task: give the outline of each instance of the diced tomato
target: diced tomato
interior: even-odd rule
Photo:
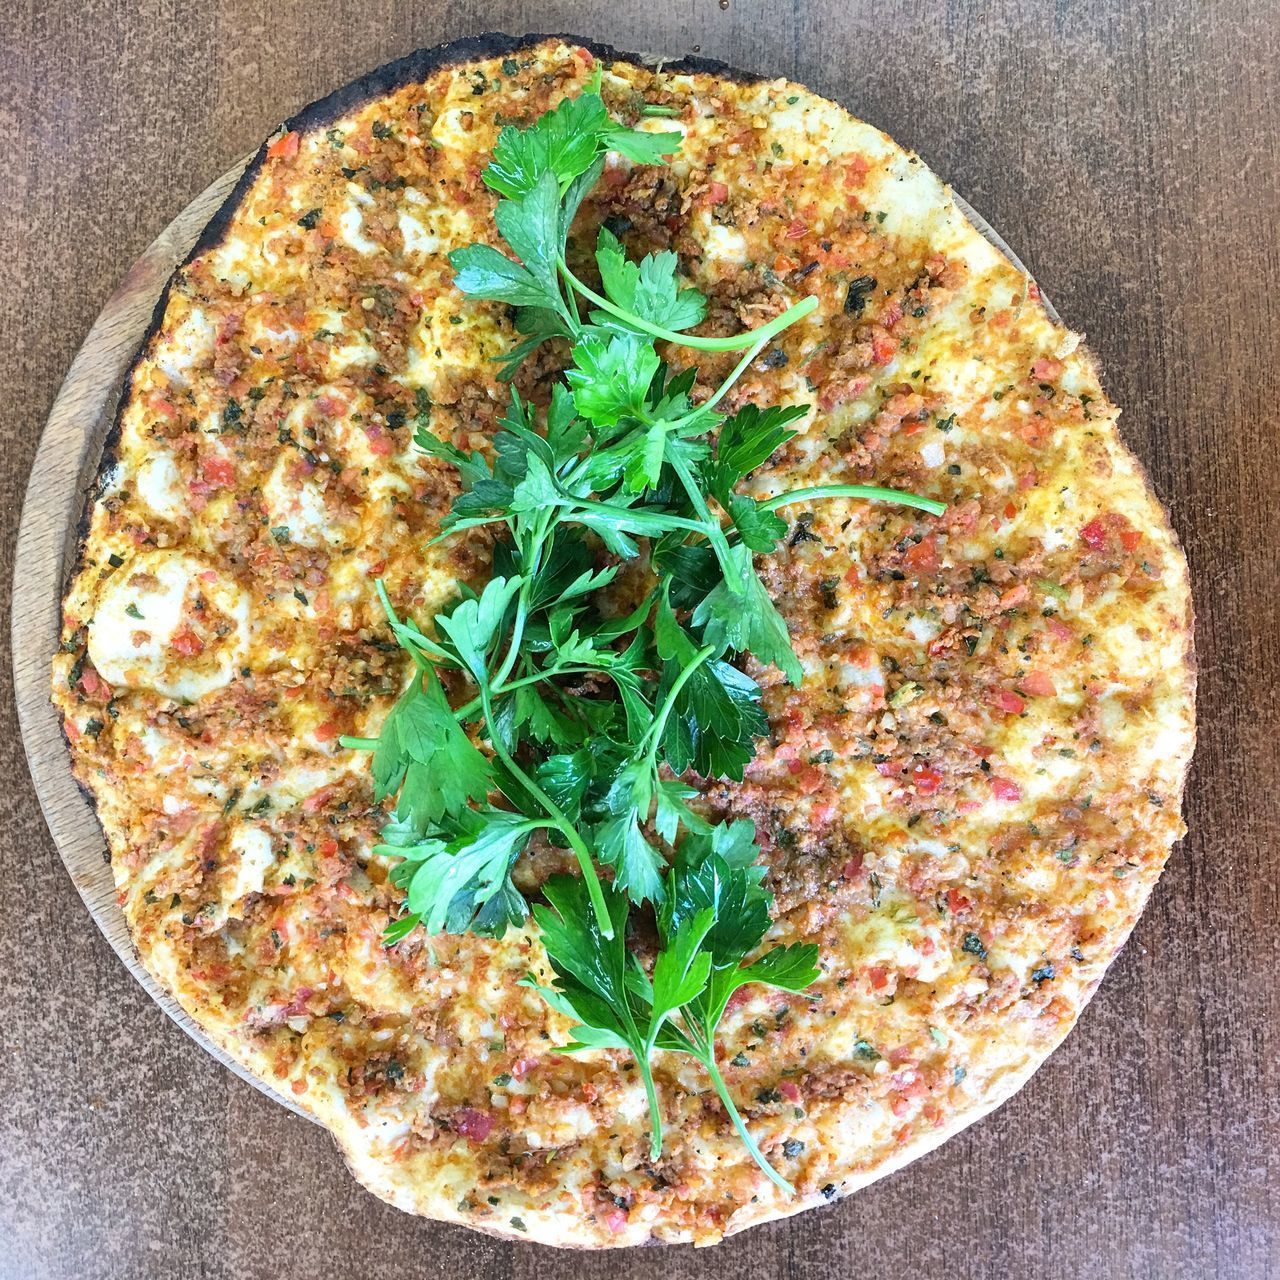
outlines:
[[[1080,536],[1093,550],[1101,550],[1105,548],[1107,537],[1106,525],[1101,517],[1095,517],[1080,529]]]
[[[1032,375],[1038,382],[1047,383],[1053,382],[1060,378],[1066,369],[1062,361],[1051,357],[1042,357],[1035,360],[1031,368]]]
[[[388,456],[395,451],[395,441],[376,424],[371,424],[366,430],[370,451],[377,456]]]
[[[1046,620],[1045,627],[1054,638],[1060,641],[1065,642],[1072,640],[1074,636],[1072,629],[1055,616]]]
[[[1118,533],[1122,545],[1126,551],[1133,551],[1137,547],[1141,540],[1141,534],[1136,530],[1127,527],[1119,529]]]
[[[233,463],[228,459],[222,457],[214,456],[208,458],[202,463],[201,472],[204,479],[216,485],[230,486],[235,480],[235,468]]]
[[[988,696],[991,704],[994,708],[1006,714],[1020,714],[1025,708],[1025,700],[1012,690],[997,688],[990,691]]]
[[[972,905],[970,900],[956,889],[950,889],[947,894],[947,909],[953,915],[957,915],[969,910]]]
[[[799,1099],[799,1091],[797,1086],[792,1081],[784,1080],[779,1083],[778,1089],[783,1098],[793,1102]]]
[[[706,203],[713,206],[725,203],[728,199],[729,191],[727,185],[718,181],[713,181],[707,185],[705,196]]]
[[[891,1104],[891,1109],[895,1117],[902,1118],[910,1111],[910,1104],[907,1098],[900,1096],[895,1096]]]
[[[321,742],[328,742],[333,740],[339,735],[339,725],[334,721],[328,720],[316,727],[314,737]]]
[[[537,1060],[521,1058],[516,1060],[513,1064],[511,1070],[512,1075],[517,1079],[521,1079],[531,1070],[537,1065]]]
[[[887,364],[892,361],[898,350],[898,341],[889,336],[876,334],[872,339],[872,355],[875,362],[882,365]]]
[[[1057,691],[1053,680],[1044,672],[1037,670],[1031,670],[1019,682],[1020,688],[1032,696],[1045,697],[1055,696]]]
[[[491,1114],[470,1108],[463,1108],[454,1115],[452,1124],[455,1131],[474,1143],[482,1142],[488,1137],[494,1126],[494,1120]]]
[[[862,185],[869,171],[870,167],[868,160],[861,156],[856,156],[847,162],[844,169],[843,184],[846,189],[854,189]]]
[[[299,134],[295,131],[289,131],[270,144],[267,151],[267,159],[291,159],[297,155],[300,141]]]
[[[842,877],[848,881],[856,881],[864,875],[864,856],[862,852],[858,852],[846,861],[842,868]]]
[[[878,990],[885,988],[888,983],[888,972],[885,966],[872,966],[867,971],[867,977],[872,988]]]
[[[204,651],[204,642],[189,628],[183,627],[174,633],[170,641],[170,646],[175,652],[184,657],[196,657]]]
[[[1030,588],[1024,583],[1018,583],[1002,593],[998,603],[999,607],[1002,611],[1014,608],[1026,602],[1030,595]]]
[[[792,219],[785,233],[785,239],[793,241],[802,239],[809,233],[809,225],[802,219],[797,217]]]
[[[925,796],[935,794],[943,780],[943,775],[936,769],[922,762],[915,765],[911,774],[911,779],[918,793]]]
[[[997,799],[1008,802],[1015,802],[1021,799],[1021,791],[1018,785],[1011,780],[997,776],[993,776],[990,781],[993,792]]]
[[[939,567],[936,536],[929,534],[909,548],[903,557],[904,565],[914,573],[928,575],[936,573]]]
[[[93,668],[86,668],[82,673],[80,679],[80,686],[82,690],[88,697],[108,701],[111,697],[111,688]]]

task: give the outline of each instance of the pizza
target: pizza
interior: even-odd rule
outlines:
[[[1055,322],[1033,281],[981,235],[918,156],[804,87],[695,60],[657,63],[569,39],[487,36],[411,55],[307,108],[266,142],[167,289],[125,386],[88,511],[51,678],[77,776],[97,805],[125,918],[144,964],[219,1046],[330,1129],[357,1179],[401,1209],[502,1235],[579,1248],[717,1239],[847,1194],[933,1148],[1014,1093],[1065,1036],[1133,927],[1175,841],[1194,734],[1192,620],[1186,562],[1079,336]],[[790,405],[793,433],[744,480],[752,499],[833,482],[890,487],[945,503],[942,514],[849,496],[777,509],[787,526],[757,574],[788,630],[802,680],[747,656],[736,667],[756,687],[763,728],[739,777],[687,775],[689,806],[708,822],[753,823],[774,944],[816,946],[816,978],[801,991],[745,985],[727,1001],[714,1049],[727,1093],[785,1191],[744,1148],[699,1061],[658,1049],[651,1064],[666,1134],[655,1158],[636,1064],[609,1043],[567,1054],[574,1021],[528,984],[551,974],[539,929],[521,913],[501,934],[419,929],[390,947],[383,934],[406,910],[367,753],[346,744],[376,738],[413,670],[379,599],[420,627],[494,574],[496,538],[484,525],[439,538],[461,482],[439,449],[486,460],[510,405],[503,361],[528,332],[510,308],[462,292],[448,254],[473,243],[495,245],[495,193],[482,179],[501,135],[590,90],[633,133],[678,129],[683,139],[665,164],[640,164],[610,149],[574,220],[570,245],[590,243],[602,225],[631,255],[675,253],[682,283],[705,297],[698,333],[731,334],[763,325],[801,301],[808,312],[745,362],[722,407]],[[548,341],[515,374],[516,394],[538,404],[565,363],[564,344]],[[547,876],[573,862],[549,841],[514,866],[516,896],[536,904]],[[740,352],[701,352],[697,376],[725,378]],[[663,347],[674,372],[690,353]],[[642,919],[631,944],[647,956]]]

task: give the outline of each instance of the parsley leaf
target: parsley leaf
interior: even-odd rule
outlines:
[[[656,325],[677,331],[696,326],[705,316],[706,298],[696,289],[679,287],[677,280],[678,259],[674,253],[667,251],[647,256],[638,263],[629,261],[620,242],[607,227],[602,226],[599,232],[596,257],[606,295],[619,306]]]
[[[503,810],[491,809],[473,813],[460,833],[451,840],[429,838],[410,846],[380,845],[374,851],[403,859],[390,871],[393,883],[406,889],[406,903],[410,914],[430,932],[488,932],[500,937],[507,925],[523,921],[527,905],[509,880],[510,869],[534,829],[544,824]],[[497,906],[485,910],[497,898]]]
[[[423,671],[418,670],[385,721],[372,760],[375,800],[381,800],[402,791],[397,807],[398,818],[420,833],[447,816],[461,813],[469,801],[483,799],[493,784],[488,761],[465,734],[449,705],[433,668]]]

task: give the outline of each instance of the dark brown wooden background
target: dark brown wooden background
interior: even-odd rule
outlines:
[[[920,153],[1007,236],[1071,325],[1087,330],[1135,447],[1185,539],[1196,583],[1201,671],[1200,746],[1185,805],[1190,828],[1131,943],[1069,1041],[1014,1102],[937,1153],[846,1202],[697,1253],[685,1248],[581,1257],[501,1243],[399,1215],[352,1182],[324,1132],[274,1106],[201,1053],[140,991],[97,933],[60,865],[31,791],[14,718],[7,652],[0,683],[0,1277],[231,1278],[589,1277],[1255,1277],[1280,1275],[1280,891],[1278,560],[1280,352],[1280,5],[1274,0],[1056,0],[786,0],[670,0],[357,2],[10,0],[0,17],[0,551],[8,565],[30,461],[51,400],[76,347],[125,268],[185,203],[299,105],[411,48],[489,29],[573,31],[632,49],[703,53],[798,79],[838,99]]]

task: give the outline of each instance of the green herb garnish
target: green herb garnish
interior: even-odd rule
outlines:
[[[758,499],[739,491],[742,482],[792,439],[807,406],[717,410],[725,395],[771,340],[818,304],[806,297],[755,331],[713,339],[688,333],[705,317],[706,299],[682,280],[674,252],[631,261],[614,233],[601,227],[594,251],[601,293],[580,280],[567,263],[569,225],[614,150],[638,164],[660,164],[680,147],[681,133],[629,130],[608,116],[597,81],[526,128],[504,127],[482,180],[499,195],[494,223],[513,256],[479,243],[450,254],[461,293],[512,307],[522,341],[500,358],[504,381],[548,339],[567,343],[569,362],[542,412],[513,393],[489,457],[465,453],[433,432],[430,401],[417,395],[416,443],[456,469],[463,485],[438,535],[495,525],[492,578],[436,614],[429,629],[398,615],[382,583],[377,588],[394,636],[413,659],[413,676],[375,739],[345,737],[343,746],[371,750],[375,798],[395,804],[376,851],[396,860],[390,878],[406,892],[405,913],[385,931],[390,946],[418,929],[500,935],[530,912],[510,873],[533,840],[573,851],[582,875],[549,880],[532,912],[550,963],[552,983],[528,979],[554,1008],[575,1020],[577,1039],[562,1051],[618,1047],[634,1054],[648,1096],[654,1159],[662,1146],[660,1106],[649,1060],[657,1051],[688,1053],[702,1064],[750,1154],[778,1186],[791,1190],[757,1148],[719,1073],[714,1037],[730,997],[748,982],[800,992],[819,974],[815,946],[777,946],[747,964],[769,929],[771,904],[752,822],[712,827],[689,806],[696,792],[683,775],[739,780],[767,726],[757,685],[732,660],[748,652],[799,685],[804,671],[754,565],[789,532],[778,508],[838,496],[885,500],[940,515],[944,503],[875,486],[827,484]],[[674,372],[655,343],[743,354],[728,378],[710,394],[695,398],[696,368]],[[628,916],[652,903],[660,946],[650,972],[627,947]],[[623,564],[646,555],[651,574],[620,603],[607,595]]]

